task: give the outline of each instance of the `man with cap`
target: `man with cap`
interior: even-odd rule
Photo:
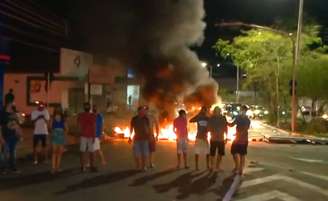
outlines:
[[[42,149],[41,148],[41,153],[46,162],[47,160],[47,137],[49,133],[48,130],[48,123],[50,119],[49,111],[45,108],[45,104],[41,102],[39,102],[37,106],[36,110],[33,111],[31,115],[31,120],[33,121],[34,125],[33,147],[34,164],[37,165],[39,162],[37,149],[39,144],[41,143]]]

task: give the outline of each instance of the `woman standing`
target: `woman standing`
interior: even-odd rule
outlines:
[[[63,112],[60,106],[59,106],[55,108],[53,116],[53,120],[51,126],[52,132],[51,142],[52,140],[52,169],[51,173],[54,174],[61,171],[60,167],[61,165],[61,161],[62,155],[64,151],[65,137],[66,125]]]
[[[5,168],[2,173],[4,173],[6,168],[7,168],[14,173],[20,173],[20,172],[16,167],[16,147],[21,137],[22,133],[20,127],[18,123],[17,116],[15,113],[14,104],[10,103],[5,106],[5,110],[1,113],[1,119],[0,123],[2,132],[2,136],[4,143],[4,151],[6,162],[6,167],[2,167]]]

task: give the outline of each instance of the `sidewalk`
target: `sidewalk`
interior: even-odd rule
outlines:
[[[272,130],[273,131],[269,134],[263,135],[265,141],[275,142],[278,141],[290,141],[293,143],[304,143],[317,144],[328,145],[328,138],[314,136],[312,135],[302,134],[295,132],[290,132],[273,126],[266,124],[262,122],[261,124],[262,126]]]

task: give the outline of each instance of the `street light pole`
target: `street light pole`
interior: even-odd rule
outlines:
[[[302,28],[303,15],[304,7],[304,0],[299,0],[299,4],[298,23],[297,34],[295,44],[294,57],[294,61],[292,75],[292,98],[291,102],[292,106],[291,123],[291,128],[292,132],[295,132],[297,123],[297,106],[298,106],[296,94],[296,80],[297,68],[299,64],[300,52],[300,47]]]
[[[212,78],[213,78],[213,67],[210,63],[209,65],[209,77]]]
[[[240,83],[239,85],[240,79],[240,70],[238,66],[237,66],[236,81],[236,103],[239,103],[239,87]]]

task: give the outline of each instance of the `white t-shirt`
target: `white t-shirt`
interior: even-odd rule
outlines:
[[[43,111],[36,110],[32,112],[31,117],[32,121],[36,120],[40,115],[43,115],[45,119],[42,118],[35,121],[34,126],[35,124],[34,135],[46,135],[48,134],[48,130],[47,121],[51,120],[50,119],[49,113],[48,113],[47,109],[41,110]]]

